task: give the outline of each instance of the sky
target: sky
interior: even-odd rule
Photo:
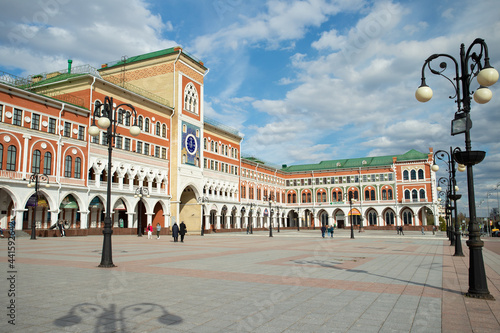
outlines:
[[[422,67],[426,59],[433,53],[448,54],[458,59],[461,43],[468,47],[477,37],[486,40],[492,67],[500,69],[500,0],[422,0],[418,1],[318,0],[213,0],[88,0],[84,2],[65,0],[0,0],[0,71],[20,76],[65,69],[70,58],[74,66],[89,64],[98,69],[101,64],[178,45],[202,61],[210,69],[204,80],[205,115],[237,130],[243,135],[242,155],[257,157],[274,166],[316,163],[326,160],[400,154],[412,149],[428,153],[430,148],[449,151],[450,147],[465,149],[464,135],[450,136],[450,124],[457,110],[452,83],[426,69],[427,84],[433,89],[434,97],[427,103],[419,103],[413,95],[420,84]],[[500,82],[491,87],[493,98],[488,104],[472,103],[471,117],[473,124],[471,131],[472,149],[487,151],[486,160],[474,167],[477,216],[486,216],[488,209],[499,206],[500,172]],[[464,196],[457,208],[468,216],[466,174],[457,172],[459,191]],[[437,177],[447,177],[446,165],[442,162]],[[449,62],[447,74],[452,81],[456,73]],[[474,79],[471,90],[479,88]],[[439,68],[441,58],[432,64]]]

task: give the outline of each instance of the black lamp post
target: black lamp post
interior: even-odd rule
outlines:
[[[455,192],[458,191],[458,187],[456,184],[456,169],[455,165],[456,163],[453,157],[452,149],[450,146],[450,151],[449,153],[443,150],[439,150],[434,153],[434,165],[430,168],[435,172],[439,171],[439,167],[436,163],[436,159],[443,161],[447,163],[448,179],[448,197],[453,203],[451,207],[452,211],[451,210],[454,226],[454,230],[451,230],[454,236],[452,242],[455,246],[455,252],[454,256],[464,256],[462,249],[460,229],[459,228],[458,217],[457,202],[461,197],[461,195]],[[462,172],[466,170],[465,166],[460,164],[458,167],[458,171]],[[441,191],[440,186],[436,190]]]
[[[115,267],[112,261],[112,257],[111,234],[113,234],[111,216],[111,192],[112,150],[115,138],[118,136],[117,131],[118,124],[117,119],[117,112],[122,107],[128,107],[133,113],[128,113],[124,116],[130,117],[134,117],[134,125],[130,127],[130,134],[137,137],[141,131],[137,124],[137,113],[134,107],[130,104],[122,104],[115,106],[113,102],[113,98],[106,96],[103,103],[96,101],[93,115],[92,124],[88,130],[90,136],[98,136],[100,132],[99,128],[107,131],[106,135],[108,147],[108,161],[107,184],[107,192],[106,213],[104,222],[103,237],[104,235],[101,263],[98,267],[105,267],[103,268]],[[97,122],[98,128],[95,124],[95,117],[99,118]]]
[[[426,102],[432,98],[432,89],[426,85],[424,71],[427,66],[433,74],[445,77],[453,86],[455,90],[455,96],[450,96],[457,104],[457,111],[451,125],[451,135],[465,133],[465,151],[455,148],[453,157],[458,163],[467,166],[468,205],[469,209],[469,238],[467,242],[470,252],[469,279],[469,288],[467,296],[486,299],[494,299],[488,289],[482,252],[483,242],[480,238],[480,233],[476,215],[473,173],[473,165],[480,163],[485,157],[485,151],[473,151],[471,147],[470,129],[473,125],[470,119],[471,103],[471,96],[470,85],[475,76],[480,85],[474,94],[474,100],[480,104],[486,103],[492,98],[492,93],[487,87],[493,85],[498,80],[499,74],[489,63],[488,48],[483,39],[476,38],[466,51],[463,43],[460,48],[460,61],[447,54],[433,54],[425,61],[422,70],[421,84],[415,95],[420,102]],[[438,58],[445,58],[453,62],[455,71],[453,80],[442,73],[448,68],[447,61],[440,62],[438,69],[432,67],[431,62]],[[472,52],[473,48],[479,49],[479,54]],[[484,56],[484,66],[481,62]]]
[[[146,188],[140,187],[136,189],[134,197],[139,197],[139,201],[142,201],[142,198],[143,196],[150,197],[149,192],[150,191]],[[142,237],[142,223],[141,219],[142,215],[142,209],[137,213],[139,213],[138,220],[138,237]],[[141,206],[140,206],[141,208],[143,207]]]
[[[205,218],[204,212],[205,210],[205,204],[209,202],[209,201],[208,197],[204,196],[202,196],[197,199],[198,203],[202,205],[202,215],[201,232],[201,236],[204,236]]]
[[[264,196],[264,201],[268,201],[269,203],[269,237],[273,237],[272,232],[272,213],[274,212],[272,209],[272,204],[274,199],[274,195],[270,194],[272,195]]]
[[[30,187],[35,186],[35,201],[33,215],[34,213],[34,218],[31,227],[31,240],[36,240],[36,213],[38,204],[39,188],[40,182],[44,182],[46,187],[50,187],[49,180],[48,176],[46,174],[42,174],[35,172],[30,176],[30,178],[27,186]]]
[[[352,207],[354,199],[353,198],[353,193],[351,192],[347,193],[344,193],[344,201],[346,201],[348,197],[349,201],[350,209],[349,211],[350,219],[351,239],[354,239],[353,222],[353,216]]]
[[[298,219],[297,220],[297,231],[300,231],[300,208],[301,207],[297,208]]]
[[[450,196],[450,192],[448,179],[445,177],[441,177],[438,181],[438,187],[436,188],[438,192],[438,201],[443,201],[443,206],[445,210],[446,231],[448,239],[449,239],[452,246],[453,240],[451,233],[451,221],[450,223],[452,208],[451,210]],[[444,191],[442,186],[447,187]]]
[[[278,205],[276,206],[277,212],[277,231],[279,234],[280,230],[280,220],[281,218],[279,210],[280,210],[280,206]]]

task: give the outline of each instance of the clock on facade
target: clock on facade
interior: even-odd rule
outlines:
[[[196,153],[197,149],[197,142],[194,136],[195,135],[190,134],[186,136],[185,143],[186,148],[188,153],[192,155],[193,155]]]

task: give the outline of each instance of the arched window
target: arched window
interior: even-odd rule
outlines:
[[[118,111],[118,121],[117,119],[118,124],[123,124],[124,114],[124,110],[120,108]]]
[[[403,170],[403,180],[409,180],[409,173],[406,169],[404,172]]]
[[[161,135],[161,126],[160,122],[157,122],[156,125],[156,135],[159,136]]]
[[[125,114],[125,124],[126,126],[130,126],[131,120],[131,112],[129,111],[128,110]]]
[[[410,198],[410,191],[409,190],[405,190],[405,200],[410,200],[411,196]]]
[[[412,215],[410,211],[405,211],[403,214],[403,221],[405,225],[413,224],[412,223]]]
[[[426,195],[425,197],[425,191],[424,189],[420,189],[419,194],[420,200],[425,199]]]
[[[292,203],[292,197],[291,193],[288,193],[287,199],[288,201],[288,203]]]
[[[3,167],[3,146],[4,145],[0,144],[0,169],[4,168]]]
[[[391,211],[387,211],[385,215],[385,221],[386,225],[394,225],[394,213]]]
[[[369,225],[377,225],[377,216],[376,212],[372,211],[368,214]]]
[[[166,124],[163,124],[162,127],[162,137],[165,138],[166,138],[167,133],[167,129]]]
[[[40,173],[41,154],[42,153],[38,150],[36,150],[33,152],[32,159],[32,168],[31,172],[34,173]]]
[[[419,180],[423,180],[424,178],[424,171],[421,169],[419,169],[418,172],[418,178]]]
[[[415,180],[417,179],[417,175],[415,170],[411,170],[411,180]]]
[[[311,203],[312,199],[311,197],[311,193],[309,191],[307,194],[307,202],[310,203]]]
[[[393,198],[393,193],[392,189],[389,189],[388,192],[388,200],[392,200]]]
[[[198,95],[195,87],[192,83],[188,83],[185,88],[184,93],[184,109],[191,112],[198,113],[197,109],[198,101]]]
[[[292,195],[292,203],[297,203],[297,196],[295,192],[293,192]]]
[[[75,161],[74,178],[79,179],[81,178],[81,158],[76,156]]]
[[[14,146],[12,145],[8,147],[7,154],[6,170],[11,171],[15,171],[15,164],[17,160],[17,148]]]
[[[72,170],[72,160],[71,156],[66,156],[65,161],[65,171],[64,176],[68,178],[71,178]]]
[[[359,200],[358,191],[356,190],[349,190],[348,194],[348,198],[347,200],[351,199],[351,198],[355,200]]]
[[[142,132],[143,128],[143,118],[144,117],[140,116],[138,118],[138,125]]]
[[[413,202],[417,202],[418,200],[418,194],[417,190],[413,189],[415,190],[412,190],[412,200]]]
[[[43,173],[47,175],[50,175],[51,173],[52,155],[50,152],[46,152],[44,155],[43,169]]]
[[[149,118],[145,118],[145,122],[144,131],[147,133],[151,132],[150,131],[150,122]]]

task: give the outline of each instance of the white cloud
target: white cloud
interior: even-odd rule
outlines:
[[[56,0],[46,2],[38,1],[27,7],[23,2],[15,2],[3,8],[0,19],[4,24],[0,50],[3,66],[10,68],[24,68],[24,75],[64,68],[66,59],[72,58],[75,65],[90,63],[94,66],[99,66],[102,62],[120,59],[122,55],[132,56],[172,46],[176,43],[162,38],[162,32],[169,29],[169,24],[164,24],[160,16],[150,12],[142,0],[129,1],[125,7],[120,0],[76,2],[70,2],[66,0]]]

